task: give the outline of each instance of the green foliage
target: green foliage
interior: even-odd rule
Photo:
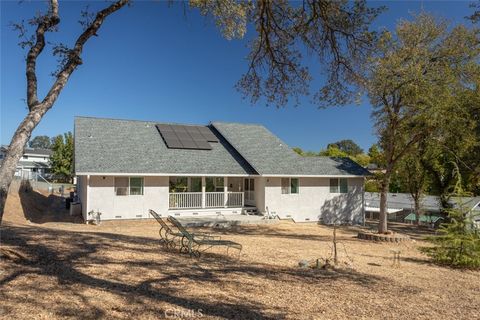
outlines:
[[[421,143],[429,139],[433,140],[437,139],[441,144],[445,123],[454,118],[460,121],[463,113],[459,97],[463,92],[475,87],[475,83],[480,77],[480,68],[478,62],[480,55],[479,30],[469,29],[462,25],[451,27],[444,21],[439,21],[429,14],[420,14],[411,21],[400,21],[394,33],[387,31],[383,32],[367,67],[369,71],[365,83],[373,110],[372,115],[379,140],[379,146],[384,152],[386,170],[381,184],[383,193],[387,192],[391,180],[400,160],[410,153]],[[380,214],[379,232],[385,232],[387,228],[385,207]]]
[[[370,178],[365,181],[365,191],[368,192],[379,192],[380,190],[379,179],[375,178]]]
[[[334,143],[328,144],[327,148],[334,147],[335,147],[342,151],[348,155],[353,156],[363,153],[363,149],[359,146],[352,140],[348,139],[344,140],[341,140]]]
[[[437,263],[459,268],[463,268],[480,269],[480,231],[474,226],[471,213],[462,208],[458,209],[452,209],[448,210],[450,222],[443,224],[440,228],[440,235],[429,238],[436,246],[421,249]]]
[[[73,174],[73,136],[71,132],[68,132],[63,135],[56,136],[53,140],[53,153],[50,159],[50,163],[52,171],[55,175],[61,176],[67,181],[71,181]]]
[[[339,149],[337,146],[333,145],[329,145],[328,144],[327,149],[323,150],[322,149],[319,153],[320,156],[337,157],[348,157],[348,154],[345,152]]]
[[[32,139],[32,140],[28,142],[28,144],[30,148],[34,148],[51,149],[52,145],[52,143],[51,139],[47,136],[37,136]]]
[[[382,152],[377,144],[373,144],[369,149],[368,151],[368,155],[370,158],[370,163],[376,164],[378,167],[379,168],[384,168],[385,166],[385,162],[384,153]]]

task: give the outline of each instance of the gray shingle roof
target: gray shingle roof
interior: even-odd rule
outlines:
[[[156,122],[107,119],[82,117],[76,117],[75,122],[75,173],[120,173],[169,174],[194,174],[243,175],[256,174],[246,161],[219,135],[219,143],[211,143],[213,150],[196,150],[168,149],[155,126]]]
[[[157,122],[78,117],[75,120],[75,170],[77,174],[84,173],[192,174],[229,175],[247,175],[258,174],[267,175],[316,176],[369,175],[368,171],[349,159],[322,157],[303,157],[297,154],[286,144],[261,125],[214,122],[209,126],[214,134],[219,138],[220,143],[211,143],[212,150],[168,149],[155,126]]]
[[[290,147],[262,125],[231,123],[213,122],[212,124],[218,131],[252,166],[259,174],[266,175],[297,175],[334,176],[351,175],[362,176],[369,175],[369,172],[353,161],[347,158],[313,157],[303,157],[294,152]]]

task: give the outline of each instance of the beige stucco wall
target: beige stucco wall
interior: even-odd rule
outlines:
[[[270,212],[278,214],[282,218],[292,218],[296,221],[317,221],[322,220],[327,223],[331,223],[337,218],[344,222],[361,223],[363,220],[363,210],[362,206],[364,178],[352,178],[348,179],[349,192],[345,194],[340,194],[330,193],[330,178],[299,178],[299,194],[281,194],[281,178],[275,177],[266,178],[265,185],[265,206],[269,208]]]

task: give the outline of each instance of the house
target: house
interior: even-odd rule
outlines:
[[[74,126],[75,172],[77,179],[77,193],[81,203],[84,219],[90,211],[101,212],[101,220],[118,219],[149,218],[148,210],[152,209],[163,215],[186,216],[228,214],[239,214],[245,211],[267,212],[298,221],[312,221],[361,223],[364,218],[363,204],[364,178],[369,172],[348,158],[304,157],[297,154],[286,144],[262,125],[216,122],[203,126],[84,117],[76,117]]]
[[[50,173],[50,168],[49,161],[52,154],[52,150],[47,149],[35,148],[26,148],[24,152],[22,157],[19,162],[16,169],[15,176],[24,178],[25,179],[33,179],[36,174],[44,175]],[[2,161],[6,154],[8,146],[0,146],[0,161]]]

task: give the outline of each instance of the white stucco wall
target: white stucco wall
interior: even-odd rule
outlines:
[[[102,213],[101,220],[118,219],[130,219],[149,218],[148,210],[152,209],[159,213],[165,213],[168,209],[168,177],[144,177],[144,195],[116,196],[114,188],[114,177],[110,176],[103,177],[101,176],[90,176],[88,210],[98,211]]]
[[[330,178],[299,178],[299,194],[281,194],[281,178],[275,177],[266,178],[265,185],[265,206],[269,208],[270,212],[278,214],[282,218],[291,218],[298,222],[305,221],[317,221],[322,220],[326,223],[331,223],[338,219],[343,222],[358,223],[363,223],[363,212],[362,203],[363,186],[364,182],[363,178],[348,178],[349,193],[344,194],[334,193],[330,193]]]
[[[77,194],[81,203],[82,215],[85,220],[87,213],[87,177],[85,176],[78,176],[77,179],[77,184],[76,186]]]
[[[265,186],[266,178],[262,177],[258,177],[256,178],[255,179],[255,205],[258,211],[264,214],[266,210],[265,205]]]
[[[363,194],[364,178],[348,178],[349,191],[347,194],[330,194],[330,178],[299,178],[299,194],[281,194],[281,177],[255,177],[255,204],[260,212],[265,212],[267,206],[271,212],[277,214],[282,218],[291,218],[298,222],[322,220],[327,223],[332,223],[336,218],[343,222],[359,223],[363,222]],[[101,220],[120,219],[130,219],[149,218],[148,210],[152,209],[162,215],[168,214],[185,216],[186,215],[224,214],[241,213],[236,209],[210,209],[168,210],[169,177],[144,177],[144,195],[115,196],[113,176],[90,176],[88,180],[86,176],[80,176],[78,180],[77,190],[82,204],[82,212],[85,218],[88,211],[94,210],[102,213]],[[88,182],[88,198],[87,195],[87,180]]]

